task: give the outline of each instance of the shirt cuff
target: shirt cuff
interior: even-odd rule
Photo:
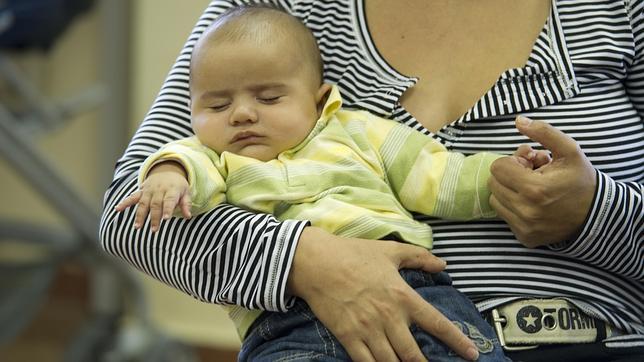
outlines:
[[[570,240],[552,244],[548,246],[551,250],[574,256],[584,255],[588,252],[596,248],[596,244],[602,235],[603,226],[609,218],[609,209],[614,200],[615,183],[612,179],[596,170],[596,183],[597,185],[590,210],[577,236]]]
[[[310,221],[292,220],[284,220],[280,225],[274,236],[275,248],[272,259],[271,268],[269,275],[269,284],[266,289],[268,300],[272,302],[267,306],[267,309],[283,312],[287,311],[295,302],[296,297],[287,293],[287,284],[296,250],[301,234],[305,227],[310,226]]]

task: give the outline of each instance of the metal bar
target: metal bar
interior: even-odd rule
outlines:
[[[131,273],[130,269],[106,256],[99,245],[98,233],[99,215],[88,203],[75,192],[73,187],[53,168],[53,164],[21,131],[13,116],[0,103],[0,154],[4,155],[8,162],[68,221],[70,225],[81,237],[82,245],[93,252],[86,257],[92,258],[94,263],[101,269],[108,268],[117,278],[112,278],[109,285],[104,284],[96,287],[110,293],[105,296],[106,300],[97,301],[101,307],[97,311],[113,312],[120,308],[122,287],[130,293],[134,301],[133,307],[143,320],[147,320],[147,311],[145,307],[145,298],[137,280]],[[113,303],[118,299],[118,305]]]
[[[100,69],[100,81],[104,90],[104,96],[98,128],[99,136],[98,152],[99,176],[99,190],[106,190],[112,180],[114,165],[121,153],[125,149],[127,138],[127,130],[129,91],[130,86],[128,82],[130,25],[129,20],[129,4],[127,0],[102,0],[97,4],[100,17],[100,39],[101,45],[98,56]],[[108,268],[104,266],[96,266],[92,272],[92,287],[91,291],[93,308],[98,311],[109,311],[118,309],[122,301],[118,299],[119,295],[115,292],[119,287],[118,282]],[[141,299],[135,302],[140,304],[141,309],[136,312],[145,314],[141,292]],[[141,314],[140,318],[147,318]]]
[[[130,20],[131,8],[131,2],[127,0],[101,0],[99,9],[101,16],[102,47],[100,56],[101,62],[101,80],[105,92],[104,107],[102,111],[102,121],[99,126],[100,143],[100,164],[107,166],[101,168],[103,173],[101,179],[104,184],[103,190],[107,189],[113,177],[113,167],[127,145],[129,138],[129,128],[128,124],[130,104],[130,90],[131,86],[129,82],[131,30]]]
[[[47,128],[51,128],[60,123],[61,115],[59,111],[53,103],[48,99],[42,96],[40,92],[29,82],[22,78],[22,74],[16,66],[4,55],[0,53],[0,74],[8,81],[21,97],[25,100],[29,107],[37,116],[35,119],[39,121],[41,127]]]
[[[96,242],[99,219],[98,212],[76,193],[73,187],[58,173],[53,170],[51,162],[34,146],[29,138],[21,132],[20,124],[4,106],[0,104],[0,151],[12,165],[37,191],[51,203],[72,226],[76,230],[85,238]]]

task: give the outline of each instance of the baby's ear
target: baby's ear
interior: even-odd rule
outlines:
[[[331,85],[326,83],[322,83],[318,90],[316,94],[315,100],[317,105],[318,113],[321,112],[321,111],[325,104],[330,91],[332,87]]]
[[[319,106],[321,103],[322,107],[326,101],[328,95],[330,91],[332,86],[330,84],[326,83],[322,83],[318,90],[316,94],[316,102]]]

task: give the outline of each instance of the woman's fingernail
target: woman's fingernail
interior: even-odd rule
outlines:
[[[474,361],[475,361],[478,359],[479,355],[479,353],[477,349],[473,347],[470,347],[467,351],[466,353],[469,360]]]
[[[520,124],[524,126],[529,126],[532,122],[532,120],[526,117],[522,116],[517,116],[516,121]]]

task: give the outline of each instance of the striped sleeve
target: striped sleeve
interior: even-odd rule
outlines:
[[[116,166],[115,176],[104,197],[104,207],[99,231],[103,248],[109,253],[129,263],[147,274],[200,300],[220,304],[235,304],[250,308],[278,311],[285,311],[291,301],[286,292],[286,282],[299,237],[307,222],[303,221],[290,221],[280,222],[270,215],[250,213],[229,205],[221,205],[213,210],[188,220],[173,218],[164,222],[156,234],[151,233],[148,222],[139,231],[133,228],[134,213],[130,209],[117,214],[113,209],[117,203],[137,189],[137,173],[144,159],[168,142],[192,135],[188,102],[189,60],[192,48],[199,36],[217,15],[239,2],[233,1],[213,1],[199,20],[168,76],[152,107]]]
[[[577,238],[568,244],[552,246],[554,249],[628,278],[644,282],[644,186],[640,183],[617,182],[601,172],[597,172],[598,186],[591,210],[586,222]]]
[[[592,208],[580,233],[575,240],[565,245],[557,245],[552,248],[628,278],[644,282],[644,186],[637,182],[618,182],[598,170],[597,175],[598,186]],[[641,119],[644,119],[644,1],[638,0],[627,1],[633,33],[634,54],[625,82],[627,92]]]
[[[633,30],[634,50],[634,56],[627,75],[625,83],[626,89],[629,96],[641,117],[644,118],[644,1],[640,0],[631,0],[629,8],[631,25]]]

